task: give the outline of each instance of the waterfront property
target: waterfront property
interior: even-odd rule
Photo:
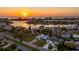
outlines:
[[[17,51],[15,50],[20,51],[33,51],[31,50],[36,51],[40,51],[38,50],[43,51],[65,51],[69,50],[67,51],[72,50],[70,51],[75,50],[79,50],[79,44],[78,46],[79,42],[79,35],[78,31],[79,33],[79,28],[78,24],[71,24],[71,23],[72,21],[69,22],[70,24],[66,23],[65,25],[64,22],[61,26],[61,24],[51,24],[50,21],[51,23],[51,20],[49,20],[50,22],[48,22],[49,24],[42,24],[43,22],[36,24],[29,24],[25,22],[27,21],[12,21],[8,20],[8,22],[4,21],[2,22],[1,20],[1,24],[4,24],[5,22],[5,25],[1,25],[0,28],[0,33],[2,33],[4,34],[1,34],[0,47],[4,47],[0,49],[3,50],[10,50]],[[9,22],[13,22],[14,23],[12,23]],[[10,24],[9,24],[7,23],[11,23]],[[46,21],[45,19],[44,21]],[[56,20],[55,22],[57,22]],[[4,36],[6,37],[3,37]],[[2,37],[4,38],[1,38]]]

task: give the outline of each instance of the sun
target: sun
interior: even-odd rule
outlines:
[[[24,17],[28,16],[28,13],[26,12],[22,12],[22,16]]]

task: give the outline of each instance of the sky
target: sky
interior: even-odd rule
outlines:
[[[77,7],[0,7],[0,16],[24,16],[23,14],[24,13],[28,14],[26,15],[25,16],[79,16],[79,8]]]

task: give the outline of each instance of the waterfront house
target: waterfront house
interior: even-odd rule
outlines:
[[[36,38],[36,39],[41,40],[41,39],[46,40],[50,39],[49,38],[49,36],[48,35],[40,34],[41,35],[37,35]]]

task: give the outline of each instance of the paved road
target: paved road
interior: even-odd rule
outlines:
[[[19,49],[23,51],[31,51],[31,50],[27,48],[20,45],[17,45],[17,46],[16,50],[20,50]]]
[[[18,44],[17,45],[17,46],[16,50],[21,49],[23,51],[30,51],[30,49],[29,49]],[[5,39],[4,36],[6,36],[12,38],[11,36],[7,36],[9,35],[5,32],[0,32],[0,39]]]

